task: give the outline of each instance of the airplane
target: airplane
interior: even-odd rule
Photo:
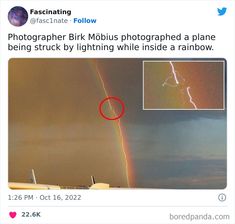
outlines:
[[[91,186],[72,187],[61,186],[57,185],[39,184],[37,182],[34,170],[33,168],[31,171],[31,177],[30,179],[31,183],[27,183],[11,182],[8,183],[9,188],[15,190],[51,190],[70,189],[110,189],[110,185],[105,183],[96,183],[94,176],[91,176],[91,182],[92,182]]]

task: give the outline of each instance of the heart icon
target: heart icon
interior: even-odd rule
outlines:
[[[9,216],[13,219],[16,217],[17,213],[15,212],[9,212]]]

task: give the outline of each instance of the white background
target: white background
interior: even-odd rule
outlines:
[[[0,23],[1,21],[0,38],[1,49],[0,66],[0,175],[0,224],[21,223],[104,223],[146,223],[169,223],[169,212],[183,214],[193,213],[230,214],[231,219],[229,224],[234,224],[235,198],[234,190],[235,186],[234,176],[235,169],[234,162],[235,158],[234,151],[235,145],[234,141],[235,125],[234,117],[235,111],[235,35],[235,1],[178,1],[173,1],[0,1]],[[78,202],[63,202],[34,200],[34,202],[8,201],[8,194],[45,194],[66,194],[68,191],[28,191],[12,191],[8,189],[8,64],[9,58],[23,58],[39,57],[43,58],[52,57],[58,58],[111,57],[164,58],[225,58],[227,62],[227,110],[228,127],[227,138],[228,174],[227,188],[223,190],[122,190],[96,191],[81,191],[75,192],[82,195],[82,200]],[[161,34],[169,33],[174,34],[195,34],[199,33],[216,35],[216,40],[213,44],[215,49],[213,52],[168,52],[118,52],[114,53],[102,52],[87,53],[47,52],[7,52],[8,32],[19,34],[48,34],[53,33],[58,34],[87,32],[94,33],[98,32],[114,34],[122,33]],[[15,6],[23,6],[26,10],[47,8],[54,9],[72,9],[71,18],[78,17],[97,18],[97,24],[37,24],[33,25],[29,23],[21,27],[13,27],[7,20],[8,10]],[[19,215],[21,211],[41,211],[44,216],[40,219],[22,219],[18,216],[15,220],[11,220],[8,215],[9,211],[16,211]],[[223,16],[217,16],[217,8],[228,7],[227,13]],[[222,203],[217,199],[219,193],[224,193],[228,196],[226,201]],[[182,220],[173,223],[190,223]],[[203,221],[203,223],[216,223],[215,221],[211,222]],[[229,223],[225,220],[217,223]]]

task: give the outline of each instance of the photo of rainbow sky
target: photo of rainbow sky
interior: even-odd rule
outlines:
[[[223,60],[218,61],[202,60],[174,61],[168,60],[170,61],[145,61],[143,70],[144,76],[144,109],[186,109],[190,110],[211,109],[213,110],[224,109],[225,87],[225,61]]]
[[[172,62],[177,71],[179,82],[185,79],[180,88],[169,85],[176,85],[169,79],[163,87],[164,79],[171,75],[171,66],[169,61],[161,62],[162,69],[154,68],[155,64],[144,69],[143,65],[149,59],[124,59],[120,58],[102,59],[52,59],[44,58],[34,59],[26,58],[24,59],[10,59],[9,64],[9,182],[28,183],[31,169],[35,171],[38,183],[72,187],[91,186],[90,176],[94,176],[97,182],[108,183],[111,187],[132,188],[179,189],[222,189],[226,187],[227,180],[226,139],[226,107],[222,111],[223,105],[223,65],[222,61],[204,62],[198,62],[202,71],[207,70],[198,80],[194,74],[189,78],[186,65],[192,62]],[[175,92],[181,97],[180,91],[190,86],[190,92],[199,108],[213,107],[214,110],[143,110],[143,70],[147,76],[153,74],[152,80],[154,88],[158,85],[158,73],[162,78],[159,87],[168,92],[161,100]],[[204,87],[200,85],[206,81],[214,83],[209,87],[217,99],[213,101],[204,97]],[[208,76],[208,70],[219,70],[216,82],[209,78],[205,80],[204,76]],[[186,99],[182,98],[182,102],[187,105]],[[155,102],[154,97],[148,103]],[[190,65],[190,72],[194,70]],[[150,107],[158,106],[154,104]]]

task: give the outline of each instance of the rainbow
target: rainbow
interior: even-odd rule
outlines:
[[[117,120],[107,121],[109,122],[113,122],[114,128],[115,130],[117,135],[118,143],[120,146],[121,154],[122,152],[124,160],[126,175],[126,180],[129,188],[130,187],[134,187],[134,172],[132,162],[130,158],[130,151],[128,147],[128,144],[126,140],[126,134],[124,130],[123,126],[121,122],[121,118]],[[108,93],[110,93],[107,88],[106,83],[99,70],[98,65],[95,59],[87,59],[90,66],[92,70],[92,73],[95,74],[99,81],[100,85],[100,86],[106,97],[112,96]],[[117,114],[110,101],[111,100],[107,100],[110,110],[114,117],[117,117]],[[99,102],[97,102],[98,106]]]

